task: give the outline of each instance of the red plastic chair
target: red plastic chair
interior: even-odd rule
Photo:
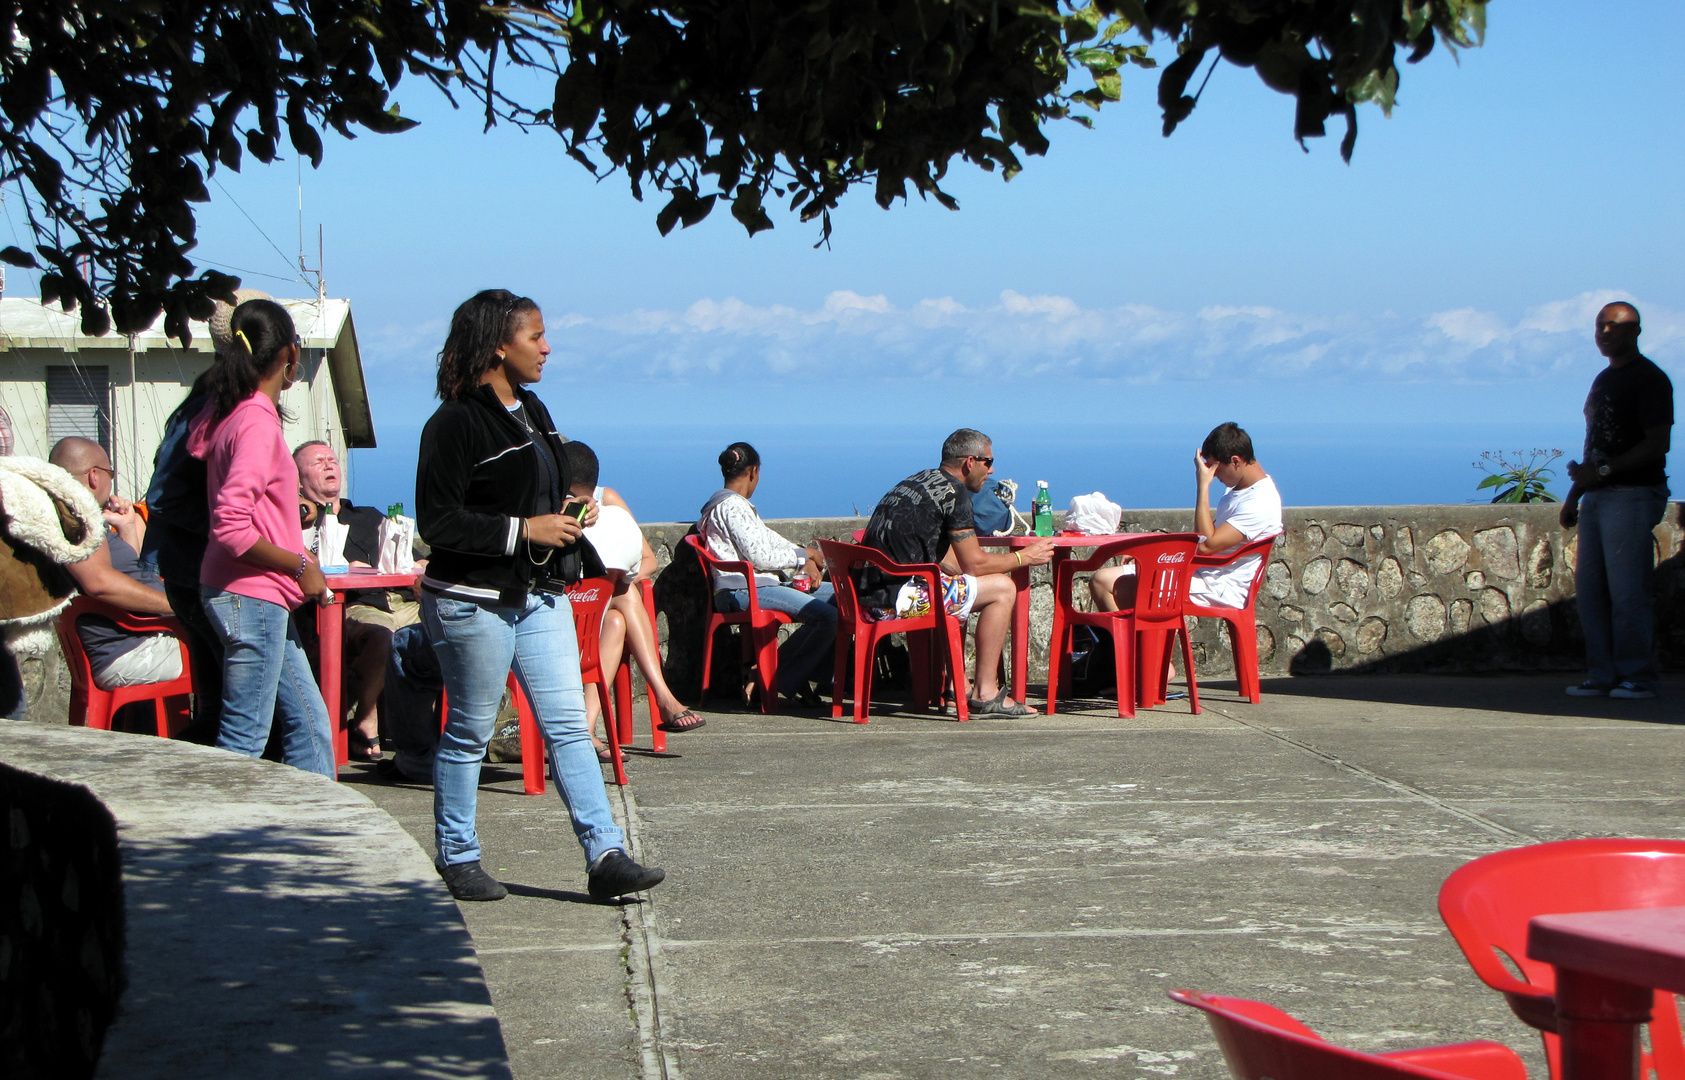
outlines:
[[[1089,558],[1060,560],[1056,570],[1047,699],[1047,715],[1055,715],[1059,683],[1070,678],[1071,629],[1078,624],[1106,629],[1113,636],[1119,717],[1133,718],[1137,702],[1154,703],[1161,701],[1165,670],[1164,644],[1171,635],[1181,636],[1191,712],[1201,713],[1189,639],[1183,617],[1198,535],[1188,533],[1139,536],[1102,545]],[[1086,612],[1076,609],[1071,598],[1076,573],[1094,571],[1119,554],[1133,557],[1137,567],[1136,607],[1119,612]]]
[[[1516,1016],[1541,1031],[1553,1076],[1560,1076],[1560,1044],[1555,1029],[1554,967],[1525,956],[1529,921],[1537,915],[1685,905],[1685,841],[1633,839],[1585,839],[1546,843],[1498,852],[1469,862],[1450,875],[1439,890],[1439,913],[1480,980],[1504,995]],[[1649,1031],[1650,1052],[1643,1056],[1641,1075],[1666,1080],[1685,1080],[1685,1050],[1674,995],[1657,991]],[[1499,957],[1506,958],[1524,977],[1517,979]]]
[[[711,678],[711,665],[715,632],[728,625],[739,625],[745,665],[753,665],[763,714],[777,713],[777,658],[779,627],[792,621],[787,613],[762,609],[759,604],[754,567],[747,561],[718,560],[708,552],[700,536],[692,534],[683,538],[694,550],[703,569],[709,592],[707,603],[708,616],[703,646],[702,701],[706,700]],[[714,610],[713,597],[714,572],[723,572],[741,574],[747,582],[748,608],[740,612],[722,613]]]
[[[1266,575],[1271,550],[1279,534],[1245,544],[1227,556],[1195,555],[1194,568],[1225,566],[1253,554],[1261,556],[1243,608],[1231,608],[1201,605],[1189,600],[1185,606],[1185,615],[1197,617],[1212,617],[1224,620],[1228,625],[1239,692],[1252,703],[1260,703],[1261,697],[1255,610],[1257,596]]]
[[[879,643],[893,633],[906,633],[914,682],[915,708],[924,708],[932,701],[931,686],[939,688],[935,697],[940,705],[944,665],[952,673],[958,721],[969,721],[964,644],[965,622],[945,613],[939,568],[934,564],[898,564],[874,548],[819,539],[838,603],[839,621],[833,684],[833,717],[843,716],[842,702],[850,684],[853,688],[853,722],[865,724],[869,717],[875,655]],[[869,564],[894,577],[923,577],[932,600],[930,613],[916,618],[875,620],[859,602],[852,570]],[[849,644],[853,643],[853,681],[848,680]]]
[[[610,701],[610,685],[601,669],[599,651],[602,619],[612,595],[612,585],[605,578],[584,579],[570,588],[568,594],[574,616],[578,638],[582,682],[597,685],[613,764],[614,781],[619,786],[627,783],[620,745],[620,728]],[[545,768],[547,757],[546,747],[530,703],[512,669],[507,677],[507,685],[518,719],[524,791],[529,795],[541,795],[546,791]],[[440,691],[440,728],[442,732],[448,720],[448,693]],[[628,680],[625,702],[629,714],[630,688]]]
[[[631,672],[633,661],[629,650],[623,649],[621,660],[615,679],[615,715],[620,726],[618,737],[621,746],[630,745],[635,739]],[[652,737],[651,751],[659,753],[666,751],[665,733],[659,727],[661,717],[655,693],[646,680],[646,688]],[[657,612],[655,606],[652,581],[643,578],[639,583],[640,595],[652,627],[656,626]]]
[[[1174,989],[1168,993],[1173,1000],[1204,1011],[1234,1080],[1398,1080],[1404,1078],[1483,1080],[1528,1080],[1523,1060],[1503,1044],[1482,1040],[1373,1055],[1332,1045],[1285,1012],[1261,1002]]]
[[[76,597],[55,622],[55,630],[71,676],[72,690],[69,711],[69,724],[109,731],[115,713],[130,702],[152,701],[156,735],[168,738],[188,724],[191,714],[190,696],[193,691],[190,660],[184,641],[184,629],[174,617],[133,614],[86,595]],[[77,618],[95,614],[109,619],[123,630],[146,634],[167,633],[175,638],[180,649],[182,674],[174,680],[102,690],[94,682],[89,658],[74,627]]]

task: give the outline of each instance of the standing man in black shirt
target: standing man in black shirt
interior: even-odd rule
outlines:
[[[972,715],[1023,716],[1032,712],[1023,702],[1013,700],[996,678],[1017,592],[1010,575],[1017,567],[1043,565],[1051,560],[1054,548],[1052,540],[1038,541],[1016,552],[987,553],[978,542],[971,494],[980,490],[993,470],[992,445],[988,437],[973,429],[959,429],[944,441],[940,468],[923,470],[900,483],[880,500],[866,528],[863,543],[904,564],[937,563],[941,568],[945,611],[963,621],[976,612],[976,673],[967,707]],[[869,566],[860,571],[859,600],[883,617],[913,617],[928,612],[931,601],[922,579],[890,577]]]
[[[1668,499],[1665,470],[1673,416],[1673,390],[1667,375],[1637,350],[1641,329],[1639,311],[1627,302],[1605,305],[1596,316],[1595,342],[1609,364],[1594,380],[1584,407],[1586,430],[1584,461],[1567,463],[1572,486],[1559,517],[1564,527],[1580,526],[1576,576],[1577,603],[1586,642],[1588,679],[1566,691],[1569,695],[1640,699],[1655,697],[1657,680],[1652,643],[1653,528],[1661,521]]]

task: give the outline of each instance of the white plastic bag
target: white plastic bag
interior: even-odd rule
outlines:
[[[406,574],[415,572],[415,560],[413,554],[415,531],[415,523],[412,518],[401,516],[383,518],[378,533],[379,553],[377,567],[381,574]]]
[[[1079,495],[1072,498],[1065,522],[1065,529],[1089,535],[1115,535],[1121,520],[1122,508],[1118,504],[1111,502],[1101,491],[1086,495]]]
[[[343,549],[349,533],[349,527],[339,522],[335,514],[329,513],[319,517],[317,528],[317,555],[319,564],[327,573],[342,572],[348,568]]]

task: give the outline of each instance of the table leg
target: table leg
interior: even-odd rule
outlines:
[[[1557,967],[1555,996],[1558,1033],[1561,1039],[1562,1069],[1559,1080],[1636,1080],[1640,1063],[1639,1026],[1650,1021],[1653,990],[1562,967]]]
[[[317,605],[319,649],[319,669],[322,695],[334,737],[336,766],[348,764],[348,733],[344,725],[342,692],[343,680],[343,594],[335,593],[335,603]]]
[[[1027,704],[1027,676],[1030,612],[1031,568],[1021,567],[1013,571],[1012,575],[1016,591],[1011,626],[1012,648],[1012,695],[1019,701]]]

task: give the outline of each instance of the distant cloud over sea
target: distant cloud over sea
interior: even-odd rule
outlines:
[[[1644,352],[1668,368],[1685,358],[1685,314],[1606,288],[1536,305],[1517,319],[1469,307],[1421,316],[1297,313],[1268,307],[1210,306],[1191,312],[1135,304],[1087,308],[1067,297],[1003,291],[994,303],[971,308],[946,296],[898,306],[885,296],[836,291],[816,309],[748,304],[734,297],[699,300],[683,310],[639,310],[613,316],[549,312],[550,342],[563,366],[612,367],[627,379],[850,375],[856,378],[929,378],[986,374],[1003,379],[1106,378],[1145,383],[1238,379],[1352,378],[1365,382],[1484,382],[1517,378],[1584,377],[1595,354],[1590,332],[1595,311],[1611,299],[1632,299],[1644,313]]]

